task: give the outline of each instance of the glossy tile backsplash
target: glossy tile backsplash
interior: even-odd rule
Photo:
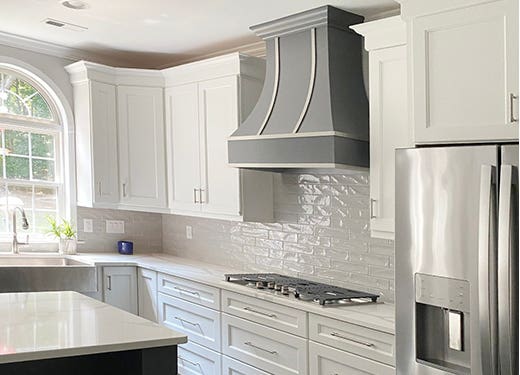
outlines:
[[[242,223],[225,220],[206,219],[172,215],[163,215],[162,247],[165,252],[216,264],[227,265],[244,271],[277,272],[293,275],[346,287],[379,293],[385,301],[394,301],[394,256],[393,241],[370,238],[369,221],[369,189],[368,172],[354,172],[350,174],[277,174],[275,178],[275,223]],[[193,240],[186,239],[186,225],[192,226]]]

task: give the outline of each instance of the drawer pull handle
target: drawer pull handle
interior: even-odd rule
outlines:
[[[177,290],[181,293],[185,293],[200,297],[200,296],[199,292],[195,291],[193,291],[185,289],[179,287],[175,287],[173,288]]]
[[[201,366],[199,362],[194,362],[180,356],[178,356],[178,359],[183,362],[186,362],[194,366],[199,367]]]
[[[329,334],[334,337],[349,341],[365,346],[370,347],[374,347],[375,345],[375,344],[354,339],[346,337],[336,332],[333,332]]]
[[[250,342],[244,342],[244,345],[246,345],[255,349],[257,349],[268,353],[273,355],[278,354],[278,353],[279,352],[270,350],[257,346]]]
[[[193,326],[199,326],[200,328],[200,324],[196,322],[192,322],[181,318],[179,317],[173,317],[178,320],[182,323],[187,323]]]
[[[510,102],[510,122],[513,123],[518,122],[518,118],[515,118],[514,113],[514,103],[515,99],[518,99],[518,96],[517,96],[512,93],[511,92],[509,96]]]
[[[276,314],[268,313],[261,312],[249,307],[244,307],[243,310],[265,316],[272,318],[276,318]]]
[[[377,218],[377,214],[376,216],[374,206],[376,202],[376,200],[371,198],[370,201],[370,205],[369,209],[370,213],[370,219],[375,219]]]

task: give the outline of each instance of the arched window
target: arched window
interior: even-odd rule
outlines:
[[[24,241],[24,234],[28,234],[32,242],[46,242],[50,238],[45,235],[49,227],[47,216],[60,217],[65,212],[64,208],[63,145],[64,129],[57,107],[48,92],[32,78],[18,71],[0,66],[0,238],[11,237],[11,221],[10,212],[17,205],[25,210],[29,224],[29,229],[24,231],[18,224],[19,240]]]

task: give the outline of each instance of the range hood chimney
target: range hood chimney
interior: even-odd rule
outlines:
[[[369,164],[369,143],[368,102],[364,87],[362,69],[362,37],[349,29],[350,25],[363,22],[363,17],[329,6],[324,6],[315,9],[251,27],[254,32],[266,41],[267,57],[267,70],[263,89],[255,107],[249,116],[228,140],[228,150],[229,164],[235,167],[271,170],[282,170],[292,168],[367,168]]]

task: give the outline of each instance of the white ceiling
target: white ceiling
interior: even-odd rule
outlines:
[[[249,26],[278,18],[301,11],[328,4],[369,17],[399,7],[393,0],[191,0],[86,0],[91,7],[87,10],[72,10],[61,5],[61,0],[1,0],[0,13],[0,32],[12,34],[79,49],[101,55],[109,55],[127,66],[146,67],[152,68],[173,63],[259,41],[257,37],[249,30]],[[47,17],[89,28],[82,32],[57,28],[41,23]]]

